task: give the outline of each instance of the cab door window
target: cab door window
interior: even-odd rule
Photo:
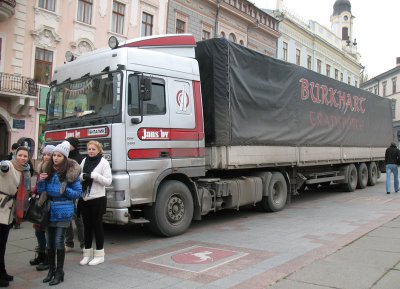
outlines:
[[[151,100],[140,103],[139,98],[139,75],[130,74],[128,78],[128,115],[132,116],[136,116],[140,115],[140,105],[144,106],[143,107],[143,115],[162,115],[166,114],[165,84],[164,80],[160,79],[153,78],[152,81]]]

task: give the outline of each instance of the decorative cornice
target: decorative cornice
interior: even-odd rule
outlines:
[[[42,25],[42,27],[36,30],[31,30],[31,34],[34,39],[35,45],[41,47],[46,48],[50,48],[55,49],[57,44],[61,41],[61,37],[58,35],[53,27],[45,26],[47,25]]]

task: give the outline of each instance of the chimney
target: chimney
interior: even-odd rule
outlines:
[[[396,66],[400,66],[400,57],[397,57],[396,60]]]

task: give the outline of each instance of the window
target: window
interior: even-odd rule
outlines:
[[[307,55],[307,68],[311,70],[312,68],[312,59],[311,55]]]
[[[78,11],[77,20],[84,23],[91,24],[92,12],[92,7],[93,3],[91,2],[94,0],[79,0],[78,3]]]
[[[121,3],[114,1],[113,3],[112,22],[112,31],[121,34],[123,34],[124,19],[125,9],[125,5]]]
[[[299,65],[300,65],[301,57],[301,51],[298,49],[296,49],[296,64]]]
[[[339,73],[338,69],[335,69],[335,79],[338,80],[339,78]]]
[[[282,53],[283,51],[282,58],[283,60],[287,61],[288,57],[288,44],[285,42],[283,42],[283,49]]]
[[[225,33],[222,31],[220,35],[221,35],[222,38],[225,38]]]
[[[166,114],[165,86],[164,82],[163,80],[152,78],[151,96],[151,100],[142,102],[143,108],[143,115],[162,115]],[[139,105],[142,103],[139,100],[139,88],[138,86],[139,76],[131,74],[133,75],[129,75],[128,82],[128,114],[132,116],[136,116],[140,115]]]
[[[392,119],[395,119],[396,117],[396,99],[391,99],[392,116]]]
[[[205,30],[202,30],[202,39],[203,41],[209,39],[210,39],[210,32]]]
[[[152,35],[153,23],[153,15],[149,14],[145,12],[143,12],[142,15],[142,27],[141,36],[148,36]]]
[[[53,53],[54,52],[39,48],[36,48],[35,59],[35,67],[34,78],[36,82],[47,85],[51,82],[52,68],[53,57]]]
[[[317,72],[320,73],[321,73],[322,69],[322,61],[318,59],[317,60]]]
[[[232,33],[230,33],[229,36],[229,40],[235,43],[236,43],[236,36]]]
[[[397,77],[393,77],[395,78],[392,78],[392,94],[395,94],[397,90],[396,83],[397,85]],[[1,45],[1,41],[0,43]]]
[[[382,96],[386,96],[387,81],[383,81],[385,82],[382,82]]]
[[[342,30],[342,40],[349,40],[348,29],[347,27],[343,27]]]
[[[239,41],[240,45],[244,46],[244,42],[245,41],[241,40]]]
[[[328,64],[326,64],[326,76],[330,77],[331,66]]]
[[[181,34],[185,33],[185,24],[187,24],[183,21],[179,19],[177,19],[176,22],[176,32],[177,34]]]
[[[52,11],[55,11],[55,1],[57,0],[39,0],[39,5],[37,5],[41,8]]]
[[[343,81],[343,73],[340,73],[340,81],[344,82]]]
[[[378,85],[374,86],[374,94],[378,95],[378,86],[376,86]]]
[[[356,79],[355,82],[355,87],[358,87],[358,83]]]
[[[350,86],[351,83],[351,79],[349,75],[348,77],[348,83]]]

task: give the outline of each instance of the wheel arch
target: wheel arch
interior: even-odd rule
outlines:
[[[193,201],[194,208],[193,217],[194,220],[201,220],[200,200],[199,197],[196,183],[192,181],[192,179],[183,173],[175,173],[170,169],[163,172],[157,179],[154,186],[153,190],[152,203],[156,202],[158,190],[163,181],[171,180],[175,180],[180,182],[186,185],[191,193]]]

